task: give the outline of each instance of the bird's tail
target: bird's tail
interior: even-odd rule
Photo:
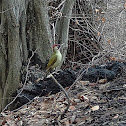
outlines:
[[[51,66],[50,69],[49,67],[46,71],[45,76],[46,78],[50,73],[52,70]]]

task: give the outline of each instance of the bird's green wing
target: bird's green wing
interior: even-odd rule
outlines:
[[[57,60],[57,55],[52,55],[51,59],[50,59],[48,64],[47,65],[47,70],[50,69],[51,65],[52,67],[53,65]]]

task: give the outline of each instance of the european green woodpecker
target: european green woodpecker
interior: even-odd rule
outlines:
[[[61,52],[60,54],[60,49],[61,45],[59,44],[55,44],[53,47],[53,54],[50,59],[47,65],[46,71],[46,75],[47,74],[53,70],[55,69],[53,68],[55,68],[61,63],[62,57]]]

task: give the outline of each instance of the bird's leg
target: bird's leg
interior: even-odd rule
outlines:
[[[54,71],[46,76],[48,77],[46,78],[51,78],[51,74],[54,75],[54,74],[59,75],[59,73],[58,72],[63,70],[56,70]]]
[[[64,70],[59,69],[61,70],[56,70],[53,72],[52,73],[52,74],[56,74],[59,75],[58,71],[59,72],[62,72]]]

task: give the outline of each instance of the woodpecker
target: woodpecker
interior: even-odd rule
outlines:
[[[46,75],[47,74],[52,71],[55,69],[53,68],[55,68],[61,63],[62,57],[61,53],[60,52],[61,45],[59,44],[55,44],[53,47],[53,54],[50,59],[47,65],[46,71]]]

